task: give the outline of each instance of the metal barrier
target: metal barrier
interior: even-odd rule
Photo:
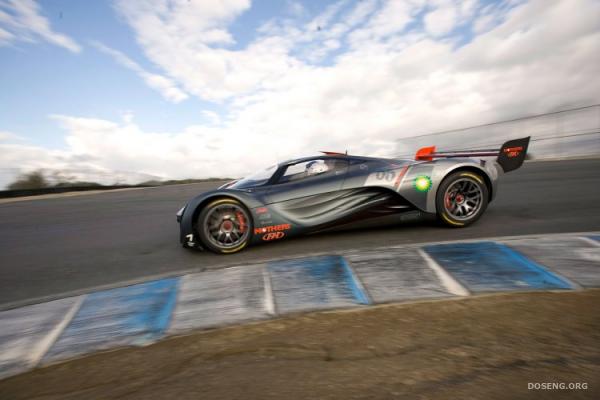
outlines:
[[[440,150],[462,150],[494,148],[499,148],[501,144],[509,140],[527,136],[532,137],[528,153],[532,159],[541,159],[590,157],[600,155],[600,103],[589,106],[577,108],[465,128],[431,133],[397,140],[395,156],[401,158],[413,158],[416,150],[422,147],[435,145]]]
[[[31,189],[7,190],[0,190],[0,199],[5,198],[9,198],[29,196],[35,196],[49,194],[56,194],[70,192],[95,191],[102,190],[110,190],[130,188],[152,187],[149,185],[120,185],[102,186],[98,186],[76,186],[54,187]]]

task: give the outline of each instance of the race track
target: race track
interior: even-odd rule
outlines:
[[[600,159],[589,160],[561,161],[528,163],[518,170],[503,177],[498,195],[481,220],[468,229],[447,229],[429,221],[367,230],[326,234],[249,248],[238,254],[224,256],[183,250],[178,243],[178,228],[174,213],[190,198],[199,193],[213,188],[216,184],[184,185],[0,204],[0,309],[88,291],[92,288],[120,285],[153,277],[175,275],[232,265],[334,250],[369,248],[399,244],[529,234],[592,231],[600,230]]]

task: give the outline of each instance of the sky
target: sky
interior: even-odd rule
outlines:
[[[393,156],[396,141],[404,137],[598,103],[600,99],[600,0],[359,0],[355,1],[233,0],[116,0],[112,1],[44,0],[0,0],[0,189],[20,173],[40,169],[75,179],[94,180],[105,184],[134,183],[149,179],[239,177],[277,162],[326,150],[378,156]]]

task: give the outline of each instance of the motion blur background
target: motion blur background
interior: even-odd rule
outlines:
[[[509,138],[533,135],[531,154],[534,159],[600,155],[600,2],[593,0],[480,0],[370,0],[350,1],[150,0],[144,1],[0,0],[0,189],[22,174],[40,169],[48,179],[128,184],[154,180],[241,176],[279,160],[330,150],[378,156],[411,156],[417,147],[435,144],[441,149],[492,147]]]

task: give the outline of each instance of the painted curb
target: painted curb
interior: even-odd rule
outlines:
[[[600,236],[596,231],[578,235],[545,235],[489,241],[466,241],[411,245],[273,261],[266,263],[232,267],[135,284],[0,312],[0,379],[34,368],[96,352],[127,346],[147,345],[167,337],[197,330],[272,318],[292,313],[351,307],[362,307],[382,303],[456,297],[482,293],[527,290],[570,290],[600,286]]]

